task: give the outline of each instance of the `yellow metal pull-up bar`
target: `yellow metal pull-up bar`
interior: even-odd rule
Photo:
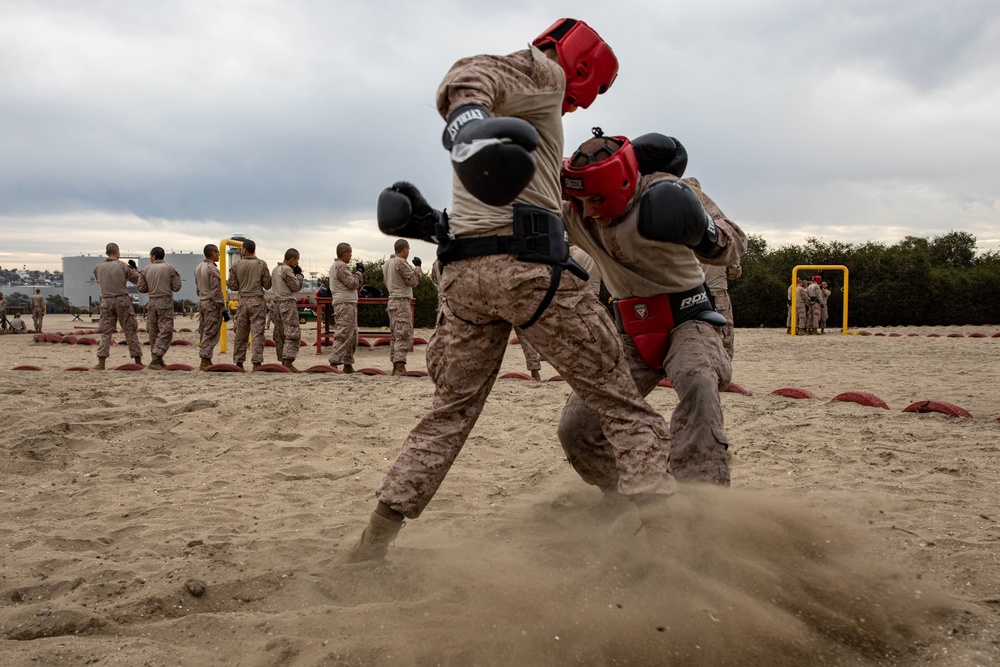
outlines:
[[[229,305],[226,282],[227,280],[227,272],[226,261],[227,255],[226,250],[227,246],[242,248],[243,244],[242,241],[225,238],[220,243],[220,263],[221,285],[223,296],[224,308],[228,309]],[[227,327],[226,322],[223,322],[220,333],[220,353],[225,353],[227,350]]]
[[[844,276],[843,293],[843,312],[842,335],[848,335],[848,304],[849,272],[847,267],[843,265],[798,265],[793,268],[791,281],[793,286],[797,287],[797,275],[799,271],[832,270],[836,270],[843,271]],[[796,315],[797,289],[793,288],[791,291],[791,301],[789,318],[791,336],[796,336]]]

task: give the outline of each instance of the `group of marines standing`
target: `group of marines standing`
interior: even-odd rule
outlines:
[[[269,313],[274,321],[273,338],[278,360],[292,372],[301,372],[294,364],[299,352],[301,336],[298,302],[304,279],[296,248],[287,249],[283,261],[272,270],[256,254],[256,243],[245,239],[240,248],[241,258],[229,267],[227,289],[235,299],[233,363],[244,370],[248,351],[253,370],[264,364],[265,330]],[[176,268],[164,261],[164,250],[157,246],[150,251],[150,263],[140,271],[134,260],[121,261],[119,247],[112,242],[106,246],[107,258],[93,270],[101,291],[100,341],[95,369],[104,370],[109,356],[112,335],[120,325],[134,362],[142,365],[142,347],[137,334],[137,323],[128,284],[136,284],[139,292],[148,294],[147,323],[152,359],[147,368],[158,371],[166,367],[164,358],[173,340],[174,295],[183,285]],[[405,371],[406,355],[413,343],[412,289],[421,279],[420,258],[408,264],[409,244],[403,238],[395,243],[395,254],[385,263],[384,276],[389,293],[388,309],[392,334],[391,357],[394,375]],[[348,265],[353,250],[344,242],[337,247],[338,258],[331,268],[330,284],[336,325],[331,365],[353,374],[354,353],[357,346],[357,304],[364,266],[359,262],[353,272]],[[200,371],[212,366],[215,347],[219,342],[223,323],[229,319],[218,263],[222,255],[215,244],[204,246],[204,259],[193,273],[199,302]],[[264,294],[270,289],[270,310]]]
[[[792,298],[793,289],[795,290],[796,332],[808,335],[825,334],[828,318],[828,299],[832,293],[827,282],[817,275],[810,280],[796,278],[788,288],[787,303],[786,333],[792,334],[791,324]]]

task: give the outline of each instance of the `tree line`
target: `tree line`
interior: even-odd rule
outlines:
[[[966,232],[952,232],[933,238],[908,236],[893,246],[874,242],[855,244],[807,238],[805,245],[788,245],[770,249],[765,239],[756,235],[749,236],[749,249],[742,259],[743,275],[729,285],[736,327],[785,327],[787,290],[793,268],[798,265],[844,265],[849,269],[848,320],[850,326],[875,326],[1000,324],[1000,253],[992,251],[976,255],[976,237]],[[415,327],[430,328],[436,324],[437,290],[429,278],[429,260],[420,282],[415,288]],[[806,271],[805,279],[820,273],[832,292],[829,303],[829,329],[839,328],[843,314],[843,273],[839,271]],[[361,305],[357,314],[362,327],[388,327],[388,317],[383,305]],[[366,261],[363,283],[387,293],[382,273],[384,259]],[[328,275],[318,280],[328,284]]]
[[[742,261],[743,276],[729,284],[736,327],[785,327],[787,290],[793,268],[798,265],[844,265],[849,269],[848,302],[848,326],[875,326],[1000,324],[1000,254],[994,251],[977,254],[975,235],[954,231],[934,238],[908,236],[892,246],[874,242],[854,244],[808,238],[803,246],[792,245],[769,249],[764,238],[752,235],[747,252]],[[829,328],[838,329],[843,317],[843,271],[806,272],[805,279],[820,273],[832,292],[829,302]]]

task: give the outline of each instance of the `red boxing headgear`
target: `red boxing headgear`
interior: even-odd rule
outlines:
[[[604,200],[597,208],[599,215],[604,218],[613,219],[620,215],[625,209],[636,190],[639,173],[636,157],[630,141],[624,136],[604,137],[600,128],[593,128],[594,136],[605,139],[604,146],[593,153],[585,154],[578,150],[564,162],[561,174],[562,189],[574,208],[582,214],[576,199],[597,195],[603,196]],[[574,168],[573,163],[582,156],[587,158],[587,164]],[[616,151],[608,140],[617,142],[620,146]],[[609,155],[604,159],[599,158],[601,153]]]
[[[815,284],[820,284],[822,281],[822,276],[818,275],[812,277],[813,282],[817,283]]]
[[[577,107],[586,108],[612,85],[618,73],[618,61],[612,50],[591,27],[582,21],[565,18],[559,20],[533,41],[532,45],[539,48],[548,45],[554,45],[567,79],[566,89],[562,107],[563,114],[573,111]]]

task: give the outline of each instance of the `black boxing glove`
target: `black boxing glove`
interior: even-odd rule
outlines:
[[[128,259],[127,264],[131,267],[135,269],[138,269],[137,264],[134,259]]]
[[[715,223],[705,211],[698,197],[689,185],[679,180],[662,179],[652,182],[640,198],[637,219],[637,230],[644,238],[688,246],[701,256],[712,257],[715,253],[718,232]]]
[[[670,173],[680,179],[685,172],[688,160],[688,155],[685,148],[677,139],[657,133],[647,133],[631,141],[637,161],[640,173],[646,175],[656,172]]]
[[[377,207],[377,219],[380,230],[387,235],[398,236],[436,243],[435,228],[441,217],[441,212],[433,209],[415,186],[405,181],[400,181],[387,188],[379,195]]]
[[[417,267],[421,267],[422,266],[422,262],[420,258],[419,257],[415,257],[412,261],[413,265]]]
[[[443,136],[443,145],[451,154],[452,165],[456,174],[469,193],[488,205],[503,206],[513,201],[534,177],[536,162],[531,153],[541,140],[537,131],[529,122],[513,117],[492,117],[487,108],[479,104],[465,104],[455,109],[449,117]]]
[[[298,275],[302,274],[302,270],[300,266],[296,265],[291,269],[293,270],[293,274]]]
[[[355,268],[355,271],[363,274],[365,270],[365,268],[364,264],[360,261],[358,261]]]

